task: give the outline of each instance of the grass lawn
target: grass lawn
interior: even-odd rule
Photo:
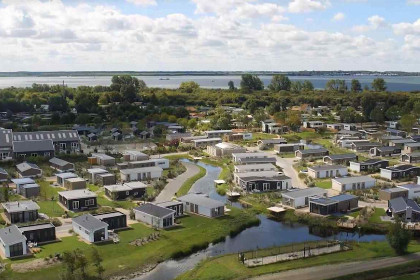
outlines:
[[[293,158],[295,157],[295,153],[282,153],[277,155],[280,157],[283,158]]]
[[[38,183],[40,186],[40,197],[45,200],[51,200],[52,196],[54,199],[58,199],[58,192],[66,190],[60,187],[56,187],[52,186],[49,182],[45,181],[39,181]]]
[[[332,185],[332,183],[331,179],[327,179],[329,180],[323,180],[317,181],[315,182],[315,186],[320,188],[327,189],[331,189]]]
[[[266,209],[268,208],[275,205],[277,203],[281,201],[281,194],[279,193],[274,192],[270,193],[257,193],[249,194],[240,198],[240,202],[251,205],[253,210],[254,210],[259,213],[268,213],[270,212]]]
[[[206,175],[206,169],[202,167],[197,165],[198,166],[200,170],[199,171],[195,176],[191,177],[185,181],[176,194],[177,196],[181,196],[186,195],[191,188],[194,183],[198,180]]]
[[[264,133],[258,132],[253,132],[252,135],[252,140],[256,141],[257,140],[273,139],[277,137],[277,135],[275,134]]]
[[[380,217],[383,216],[385,216],[386,212],[383,208],[375,208],[375,210],[374,214],[370,216],[369,221],[369,223],[383,223],[383,222]]]
[[[336,146],[332,143],[332,139],[318,139],[313,142],[323,146],[330,151],[330,154],[341,154],[352,153],[352,151],[348,149],[342,148]]]
[[[119,244],[89,245],[83,242],[78,241],[77,237],[69,237],[63,238],[61,242],[51,244],[43,245],[40,253],[36,254],[34,258],[19,260],[6,260],[6,264],[26,262],[35,259],[41,259],[53,254],[71,250],[78,248],[89,254],[89,248],[96,247],[104,260],[103,264],[105,269],[105,278],[119,273],[126,274],[140,269],[147,264],[153,264],[177,256],[188,254],[197,249],[206,247],[209,243],[217,240],[231,233],[240,231],[247,226],[258,223],[258,220],[252,212],[233,208],[228,215],[215,219],[209,219],[204,217],[192,215],[179,219],[181,225],[172,229],[160,231],[161,235],[160,239],[149,243],[141,247],[132,246],[128,243],[136,239],[146,237],[155,230],[140,223],[132,225],[133,229],[119,232],[120,240]],[[34,280],[57,279],[59,274],[62,270],[62,266],[57,265],[51,267],[25,273],[17,273],[10,270],[10,266],[7,267],[7,271],[1,275],[7,279],[22,280]],[[87,272],[92,272],[93,268],[91,265]]]
[[[47,215],[50,217],[60,217],[65,214],[65,212],[63,208],[59,206],[56,200],[52,201],[37,201],[37,203],[40,207],[40,208],[39,212]]]
[[[183,159],[188,159],[192,160],[193,158],[187,153],[183,154],[179,154],[173,155],[164,156],[164,158],[166,158],[170,160]]]
[[[358,261],[390,256],[395,256],[394,252],[386,242],[372,242],[368,243],[353,244],[353,250],[328,255],[320,256],[293,261],[277,263],[253,268],[248,268],[239,262],[237,254],[232,254],[205,260],[198,265],[192,270],[180,275],[176,280],[182,280],[193,279],[197,280],[224,279],[245,279],[259,275],[273,273],[287,270],[320,265],[354,261]],[[409,252],[416,252],[420,250],[420,245],[416,242],[412,242],[409,247]],[[355,280],[360,278],[351,278]]]
[[[106,206],[114,208],[118,208],[131,209],[135,207],[137,205],[133,202],[128,200],[114,201],[112,201],[106,198],[104,192],[99,192],[98,195],[97,199],[97,203],[101,206]]]

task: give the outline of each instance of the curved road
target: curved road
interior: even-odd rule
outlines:
[[[416,253],[408,255],[395,257],[377,259],[368,261],[358,262],[353,262],[318,266],[299,269],[292,270],[256,277],[251,279],[258,280],[271,280],[288,279],[311,280],[317,280],[330,279],[346,275],[367,271],[374,270],[406,263],[417,260],[420,260],[420,253]]]
[[[184,183],[186,180],[194,176],[199,173],[200,170],[197,165],[188,162],[184,162],[180,161],[187,169],[186,171],[175,178],[169,181],[169,182],[155,199],[155,202],[160,203],[160,202],[169,201],[175,196],[175,194]]]

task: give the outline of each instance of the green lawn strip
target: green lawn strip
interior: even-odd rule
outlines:
[[[283,158],[293,158],[295,157],[295,153],[281,153],[277,155],[280,157]]]
[[[314,142],[314,143],[319,144],[323,146],[327,149],[329,150],[330,154],[341,154],[352,153],[352,151],[348,149],[342,148],[336,146],[332,143],[332,139],[316,139]]]
[[[194,183],[206,175],[206,169],[202,167],[197,165],[199,169],[199,171],[195,176],[188,178],[180,188],[176,194],[177,196],[181,196],[186,195],[191,188]]]
[[[254,132],[252,135],[252,140],[256,141],[257,140],[261,140],[272,139],[277,138],[277,135],[275,134],[271,134],[258,132]]]
[[[58,192],[63,191],[64,191],[64,189],[60,187],[56,187],[51,185],[50,182],[44,181],[39,181],[38,183],[40,186],[40,195],[41,199],[46,200],[51,200],[51,198],[58,199]]]
[[[329,279],[332,280],[353,280],[351,279],[363,280],[386,279],[393,280],[400,279],[398,280],[407,279],[420,279],[411,273],[417,273],[415,274],[420,275],[418,272],[420,271],[420,261],[413,261],[404,264],[396,265],[382,268],[348,275]],[[392,276],[397,276],[395,277],[389,278]],[[412,274],[410,275],[404,275],[406,274]]]
[[[175,279],[182,280],[193,279],[197,280],[224,279],[246,279],[251,277],[294,269],[329,264],[365,260],[382,257],[395,256],[395,254],[386,242],[370,242],[368,243],[353,244],[353,250],[326,255],[286,262],[281,262],[252,268],[248,268],[240,263],[237,254],[232,254],[205,260],[198,264],[194,269],[183,274]],[[420,245],[416,242],[412,242],[409,247],[409,252],[415,252],[420,250]]]
[[[96,247],[104,260],[103,264],[105,268],[105,277],[117,274],[126,274],[135,271],[148,264],[152,264],[166,260],[172,257],[186,255],[200,248],[204,248],[210,243],[219,240],[227,235],[243,230],[245,227],[257,224],[258,220],[253,213],[249,211],[232,208],[229,214],[224,217],[213,219],[193,215],[178,219],[182,225],[169,230],[160,230],[161,236],[159,240],[151,242],[141,247],[133,246],[129,244],[133,240],[146,237],[155,230],[140,223],[132,225],[132,229],[119,232],[120,243],[116,244],[96,245],[89,245],[83,242],[78,241],[77,237],[69,237],[63,238],[61,242],[51,244],[43,245],[40,253],[36,254],[34,258],[19,260],[6,260],[5,263],[19,263],[29,261],[35,258],[44,258],[49,255],[79,248],[88,254],[91,247]],[[62,267],[58,265],[51,267],[25,273],[18,273],[8,270],[4,275],[10,277],[7,279],[22,280],[33,280],[56,279]],[[91,265],[87,271],[92,272],[93,269]]]
[[[320,188],[327,189],[331,189],[332,185],[332,183],[331,179],[326,179],[328,180],[323,180],[315,181],[315,186]]]
[[[370,216],[369,221],[369,223],[383,223],[383,222],[380,217],[383,216],[385,216],[386,212],[383,208],[375,208],[375,210],[374,214]]]
[[[240,198],[240,202],[246,204],[251,205],[253,210],[257,212],[258,213],[263,213],[267,214],[270,212],[266,209],[273,206],[274,206],[279,202],[281,201],[281,193],[277,192],[270,192],[266,193],[258,193],[248,194]]]
[[[137,205],[133,202],[129,200],[113,201],[106,198],[104,192],[99,192],[98,195],[97,199],[97,203],[101,206],[106,206],[114,208],[118,208],[131,209]]]
[[[40,207],[39,213],[43,213],[50,217],[60,217],[64,215],[65,213],[64,209],[58,205],[57,201],[56,200],[54,201],[37,201],[37,203]]]
[[[164,156],[164,158],[166,158],[170,160],[183,159],[188,159],[192,160],[193,159],[189,154],[185,153],[186,154],[180,154],[172,155]]]

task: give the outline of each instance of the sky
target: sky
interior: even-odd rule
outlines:
[[[288,71],[311,70],[355,70],[420,72],[420,0],[110,0],[1,0],[0,5],[0,71],[204,71]]]

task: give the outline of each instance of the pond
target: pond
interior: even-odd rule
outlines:
[[[234,237],[227,236],[225,240],[216,244],[210,244],[209,247],[185,258],[177,260],[170,260],[160,263],[155,269],[148,273],[137,278],[137,280],[170,280],[191,269],[202,260],[211,257],[271,247],[284,245],[292,243],[330,239],[346,241],[354,240],[362,242],[379,241],[385,241],[385,236],[376,234],[360,235],[357,233],[341,232],[327,237],[314,234],[308,226],[300,224],[290,224],[272,220],[263,215],[258,215],[261,221],[260,225],[246,229]],[[191,188],[191,192],[209,193],[209,197],[217,200],[226,202],[226,197],[220,195],[215,191],[214,180],[218,178],[221,168],[208,165],[201,162],[196,163],[207,170],[207,174],[196,182]]]

